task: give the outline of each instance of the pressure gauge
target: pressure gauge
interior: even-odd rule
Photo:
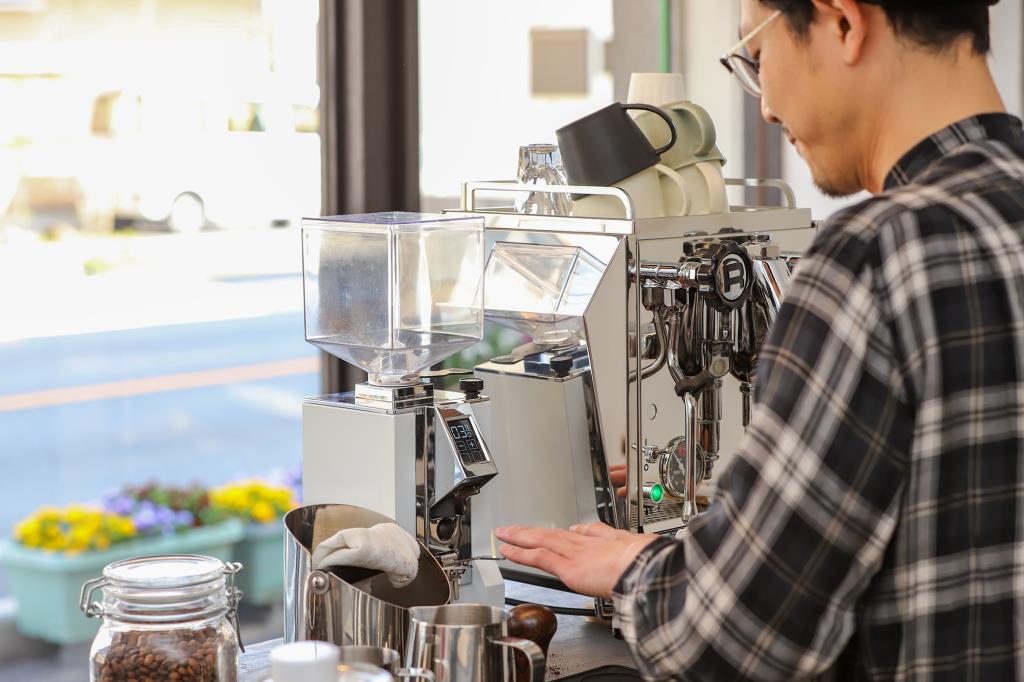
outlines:
[[[672,440],[662,452],[659,462],[659,472],[662,484],[666,494],[670,496],[683,499],[686,492],[686,438],[681,436]],[[698,444],[698,454],[697,461],[699,469],[695,480],[700,481],[704,478],[704,458]]]

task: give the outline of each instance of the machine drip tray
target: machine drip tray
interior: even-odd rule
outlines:
[[[604,666],[588,671],[576,674],[566,677],[556,678],[561,682],[623,682],[643,679],[637,671],[626,667],[612,665],[610,666]]]

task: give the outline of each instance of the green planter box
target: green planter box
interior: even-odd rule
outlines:
[[[174,554],[198,554],[216,557],[225,561],[233,561],[235,544],[244,536],[244,525],[234,519],[224,523],[191,529],[174,535],[142,539],[116,544],[106,551],[84,553],[71,556],[25,547],[10,540],[0,541],[0,562],[6,570],[10,590],[17,603],[16,626],[22,634],[61,644],[71,644],[91,641],[98,629],[100,620],[86,618],[79,609],[80,594],[83,582],[100,576],[104,567],[114,561],[135,557]]]
[[[250,604],[271,605],[282,601],[284,585],[284,530],[283,519],[279,518],[266,523],[251,523],[245,527],[245,534],[235,549],[235,561],[241,562],[244,568],[236,577],[236,584],[243,592],[243,601]]]

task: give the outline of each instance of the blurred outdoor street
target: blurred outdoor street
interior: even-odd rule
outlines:
[[[251,478],[289,480],[301,464],[301,398],[319,390],[319,351],[304,342],[299,218],[321,211],[321,163],[318,4],[311,0],[211,0],[199,3],[158,0],[49,0],[0,4],[0,196],[0,543],[11,538],[15,524],[48,506],[62,523],[47,528],[48,538],[78,536],[77,548],[105,546],[104,530],[67,519],[127,486],[219,486]],[[38,590],[9,579],[0,564],[0,680],[85,680],[88,645],[58,647],[16,630],[15,613],[31,613]],[[243,605],[243,631],[251,641],[281,634],[281,610]],[[18,539],[30,552],[53,548],[36,533]]]
[[[92,501],[124,484],[158,479],[163,483],[220,482],[297,466],[301,458],[300,407],[302,397],[316,392],[318,363],[315,349],[304,342],[298,229],[70,239],[66,242],[0,246],[0,419],[0,464],[4,471],[4,503],[0,508],[0,529],[8,536],[14,523],[40,506]],[[109,262],[110,271],[86,276],[81,264],[95,258],[97,249]],[[31,262],[62,264],[31,268]]]

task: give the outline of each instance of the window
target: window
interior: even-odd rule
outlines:
[[[318,355],[303,339],[299,221],[320,212],[320,158],[316,72],[317,0],[142,2],[50,0],[0,11],[4,59],[0,65],[0,99],[19,104],[0,111],[0,453],[8,482],[0,515],[2,535],[39,507],[96,502],[124,485],[198,483],[213,485],[299,466],[301,398],[318,392]],[[0,567],[0,600],[10,590]]]

